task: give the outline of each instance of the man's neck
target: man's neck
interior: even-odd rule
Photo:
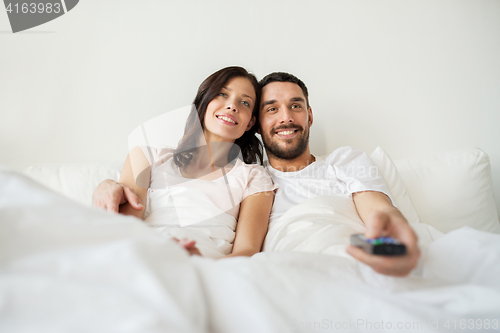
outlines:
[[[316,160],[316,158],[310,153],[309,146],[300,156],[293,159],[280,159],[271,154],[268,153],[268,157],[270,165],[275,169],[282,172],[294,172],[299,171],[303,169]]]

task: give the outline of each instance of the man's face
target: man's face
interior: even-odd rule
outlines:
[[[280,159],[295,159],[305,152],[308,146],[309,134],[309,128],[312,124],[312,109],[307,106],[306,100],[301,88],[297,84],[289,82],[274,82],[263,86],[260,111],[260,132],[264,144],[268,154]]]

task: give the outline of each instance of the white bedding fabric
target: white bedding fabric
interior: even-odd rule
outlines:
[[[82,206],[46,189],[23,176],[10,171],[0,171],[0,332],[7,332],[314,332],[358,332],[387,331],[383,329],[368,329],[367,320],[374,327],[391,324],[390,332],[426,332],[475,331],[459,329],[460,319],[474,320],[474,325],[494,320],[500,320],[500,236],[467,228],[450,232],[424,248],[418,268],[408,278],[394,278],[376,274],[368,267],[331,249],[331,255],[288,251],[260,253],[252,257],[217,260],[198,257],[189,257],[174,243],[164,239],[137,219],[117,215]],[[282,237],[276,232],[267,242],[278,247],[293,243],[286,232]],[[355,221],[352,225],[337,226],[343,232],[360,227]],[[309,209],[325,204],[324,198],[319,198],[317,203],[309,202]],[[438,325],[438,329],[429,329],[429,324]],[[289,221],[295,221],[293,214],[288,214]],[[444,328],[447,319],[451,329]]]
[[[359,217],[352,198],[344,195],[328,195],[315,197],[290,209],[277,221],[270,223],[268,232],[264,244],[264,251],[289,251],[319,253],[341,256],[351,258],[344,250],[350,242],[350,235],[365,232],[365,225]],[[419,223],[409,223],[419,237],[419,245],[424,247],[444,234],[430,226]]]

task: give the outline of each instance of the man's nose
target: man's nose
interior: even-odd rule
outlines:
[[[282,111],[280,117],[280,124],[291,123],[293,123],[294,120],[293,117],[291,110],[287,108],[282,108]]]

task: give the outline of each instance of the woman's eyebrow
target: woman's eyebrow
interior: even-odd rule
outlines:
[[[242,96],[247,97],[253,100],[254,99],[250,96],[246,94],[242,94]],[[227,87],[223,87],[223,89],[225,89],[229,91],[232,91],[232,89],[230,89]]]

